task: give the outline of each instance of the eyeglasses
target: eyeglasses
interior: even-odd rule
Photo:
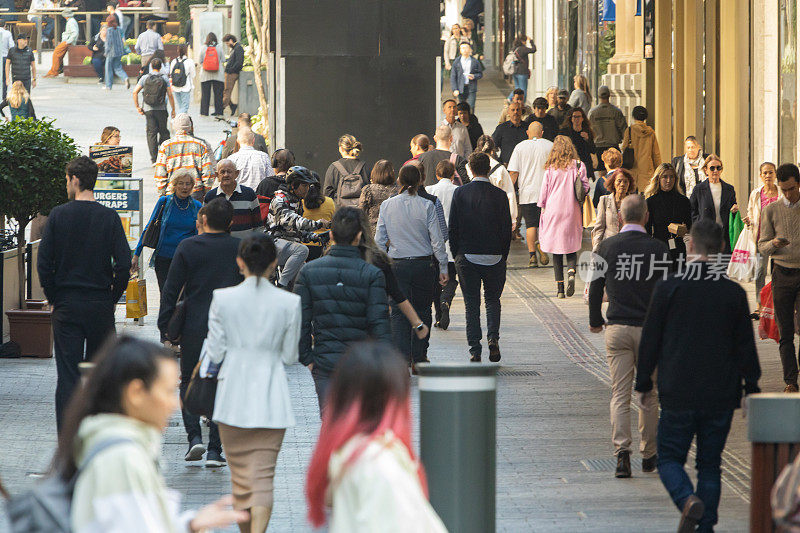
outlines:
[[[720,165],[718,166],[712,165],[710,167],[709,165],[709,170],[713,172],[716,171],[720,171],[724,168]]]

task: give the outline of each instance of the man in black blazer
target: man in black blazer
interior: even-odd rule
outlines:
[[[159,330],[165,335],[182,289],[186,312],[180,340],[181,356],[180,362],[181,370],[180,394],[183,398],[195,367],[198,363],[204,341],[208,332],[208,313],[214,289],[235,286],[244,279],[236,262],[240,240],[229,234],[234,212],[232,204],[224,198],[216,198],[205,205],[198,214],[198,228],[202,234],[185,239],[178,245],[168,273],[161,299],[158,320]],[[185,461],[200,461],[207,448],[203,446],[199,418],[184,409],[182,415],[190,447],[185,457]],[[225,461],[221,454],[221,444],[216,424],[210,423],[207,466],[223,466]]]
[[[647,403],[653,394],[653,373],[657,372],[658,393],[661,409],[657,440],[659,477],[682,515],[679,531],[711,531],[716,523],[720,492],[720,463],[734,410],[740,406],[743,394],[759,393],[758,381],[761,374],[746,293],[740,285],[726,277],[724,262],[713,263],[708,259],[721,251],[721,242],[728,238],[712,220],[704,219],[692,226],[689,254],[699,258],[685,266],[683,271],[656,285],[642,331],[635,389],[639,394],[640,403]],[[694,436],[697,435],[696,463],[698,472],[696,488],[683,468]]]
[[[471,182],[456,189],[451,203],[449,223],[449,237],[451,250],[459,277],[466,310],[466,332],[472,362],[481,362],[480,287],[483,282],[487,321],[487,337],[490,353],[489,361],[496,362],[501,358],[499,346],[499,332],[501,308],[500,301],[506,278],[506,260],[509,252],[512,228],[509,204],[505,192],[491,184],[487,176],[490,171],[490,161],[488,155],[481,153],[472,153],[469,158],[469,165],[474,177]]]
[[[630,195],[621,202],[620,210],[624,224],[618,234],[602,241],[596,252],[605,262],[608,271],[591,281],[589,292],[590,331],[600,334],[605,326],[606,351],[612,383],[610,408],[614,451],[617,458],[616,478],[627,478],[631,476],[630,458],[632,441],[630,407],[634,374],[644,320],[656,282],[666,277],[672,264],[667,245],[649,236],[644,227],[648,219],[647,203],[642,195]],[[638,419],[641,440],[642,472],[654,472],[657,460],[656,439],[658,416],[658,400],[652,394],[647,404],[640,409]],[[605,321],[601,310],[604,291],[608,296],[609,303]]]
[[[721,253],[731,254],[731,246],[729,240],[729,215],[738,211],[735,190],[733,186],[721,180],[722,164],[718,157],[714,156],[708,159],[703,169],[708,178],[696,186],[692,192],[690,198],[692,222],[694,224],[700,220],[708,219],[722,226],[725,237]],[[715,200],[715,188],[720,196],[719,208]]]

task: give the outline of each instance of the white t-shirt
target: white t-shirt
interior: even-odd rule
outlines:
[[[519,204],[534,204],[538,202],[540,192],[544,177],[545,170],[544,165],[553,145],[551,141],[543,138],[524,140],[515,146],[508,165],[508,172],[519,172],[517,183],[519,192]]]
[[[722,190],[722,186],[721,182],[719,183],[709,183],[710,188],[715,209],[715,219],[716,223],[722,225],[722,222],[720,216],[721,194]]]

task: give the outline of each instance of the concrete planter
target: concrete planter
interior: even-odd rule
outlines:
[[[254,71],[241,71],[238,80],[238,104],[237,113],[245,112],[254,115],[258,113],[259,105],[259,101]],[[267,87],[267,72],[262,70],[262,81],[265,88]]]

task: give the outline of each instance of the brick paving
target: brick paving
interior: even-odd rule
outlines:
[[[498,378],[497,461],[497,531],[598,531],[629,532],[674,530],[678,515],[656,475],[636,472],[630,480],[614,480],[608,409],[609,391],[602,336],[588,333],[588,312],[579,294],[568,300],[556,300],[551,268],[528,269],[524,244],[515,241],[504,299],[501,338],[503,374]],[[13,494],[24,490],[47,468],[55,442],[53,403],[55,368],[53,360],[0,360],[0,449],[5,450],[0,465],[0,476]],[[38,111],[58,118],[57,125],[72,133],[85,148],[107,123],[120,125],[124,144],[134,144],[136,175],[152,176],[144,138],[144,124],[130,107],[130,94],[123,90],[106,93],[91,85],[65,85],[61,80],[45,80],[33,93]],[[288,431],[278,462],[272,531],[311,531],[305,519],[303,479],[319,426],[314,388],[308,372],[297,364],[287,372],[298,426]],[[187,466],[182,459],[187,444],[179,415],[174,416],[165,434],[163,465],[168,484],[184,493],[186,507],[196,507],[230,491],[229,471]],[[746,531],[748,523],[748,506],[745,499],[749,462],[746,423],[737,415],[729,440],[718,531]],[[463,304],[459,293],[454,302],[450,330],[434,331],[429,355],[432,361],[467,361]],[[157,287],[153,271],[147,273],[150,314],[140,328],[118,315],[118,331],[158,340],[154,324],[157,311]],[[782,389],[776,344],[762,340],[758,345],[765,377],[763,390]],[[487,82],[478,103],[479,115],[487,133],[491,133],[502,96]],[[197,132],[216,145],[222,129],[210,119],[197,120]],[[146,213],[155,201],[154,186],[146,179]],[[97,101],[95,113],[85,114],[86,99]],[[416,382],[413,377],[413,413],[418,412]],[[0,510],[0,532],[7,529],[6,517]]]

